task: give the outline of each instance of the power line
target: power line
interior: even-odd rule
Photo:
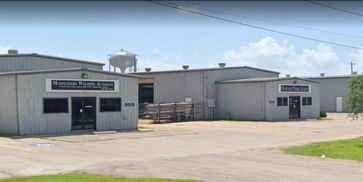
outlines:
[[[294,34],[271,29],[259,26],[249,24],[236,21],[217,16],[211,15],[204,13],[183,8],[176,6],[155,1],[148,1],[148,2],[171,8],[180,10],[195,14],[223,21],[249,27],[263,30],[276,33],[285,35],[298,38],[304,39],[317,42],[329,44],[344,47],[354,49],[360,49],[359,47],[343,44],[328,41],[312,38]]]
[[[333,9],[337,11],[343,12],[349,14],[355,15],[358,16],[363,17],[363,14],[362,14],[355,12],[339,8],[329,5],[313,1],[307,0],[306,0],[307,2],[323,7]]]
[[[308,27],[299,25],[291,24],[275,21],[268,20],[259,18],[256,18],[248,16],[240,15],[213,10],[200,7],[196,8],[197,9],[199,9],[207,12],[216,13],[218,14],[230,16],[243,18],[257,21],[270,23],[274,24],[288,26],[303,29],[321,32],[333,34],[346,37],[363,39],[363,37],[355,35],[353,35],[342,33],[334,32],[326,30],[315,28]],[[178,6],[178,4],[169,2],[166,3],[168,4],[172,4]],[[188,7],[188,9],[195,9],[192,7]]]

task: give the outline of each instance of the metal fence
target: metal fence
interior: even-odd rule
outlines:
[[[177,103],[170,103],[148,104],[140,104],[139,107],[139,114],[140,118],[151,119],[152,119],[154,123],[178,122],[183,121],[191,121],[196,119],[196,116],[201,113],[203,107],[199,104],[197,104],[186,102],[181,102]]]

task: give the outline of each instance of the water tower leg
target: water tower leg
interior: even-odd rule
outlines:
[[[136,54],[134,54],[134,72],[137,72],[137,65]]]

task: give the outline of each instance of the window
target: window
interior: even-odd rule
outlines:
[[[43,112],[46,113],[68,113],[68,98],[47,98],[43,99]]]
[[[302,100],[302,105],[307,106],[308,105],[312,105],[312,97],[303,97]]]
[[[283,97],[283,106],[288,106],[288,98],[287,97]]]
[[[288,106],[288,98],[286,97],[278,97],[277,100],[277,106]]]
[[[114,112],[121,111],[121,98],[101,98],[100,101],[100,112]]]
[[[282,106],[282,105],[283,101],[282,103],[283,98],[282,97],[278,97],[277,100],[277,106]]]

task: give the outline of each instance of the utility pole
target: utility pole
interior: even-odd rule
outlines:
[[[356,64],[352,61],[350,62],[351,68],[351,75],[354,75],[353,66]]]

